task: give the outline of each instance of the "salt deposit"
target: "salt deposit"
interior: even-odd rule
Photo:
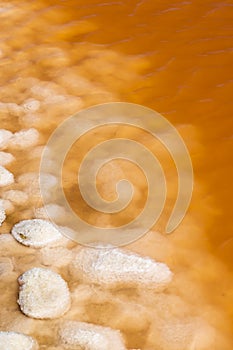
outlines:
[[[50,243],[52,243],[62,238],[61,234],[55,226],[51,223],[45,220],[39,219],[34,219],[30,220],[25,220],[21,221],[13,226],[11,233],[16,240],[24,245],[33,247],[38,248],[42,247]]]
[[[17,205],[21,205],[26,204],[27,200],[28,202],[28,197],[27,193],[24,192],[19,190],[11,190],[4,192],[2,196],[4,197],[3,198],[12,202]]]
[[[7,165],[11,163],[15,160],[15,158],[11,153],[3,152],[4,151],[0,152],[0,165],[3,166]]]
[[[70,307],[70,303],[71,303],[69,290],[67,284],[60,275],[48,269],[42,268],[32,268],[20,276],[18,280],[20,286],[18,303],[22,312],[29,317],[42,319],[46,318],[56,318],[62,316]]]
[[[5,209],[0,205],[0,227],[4,221],[6,217]]]
[[[24,129],[17,132],[13,134],[13,135],[11,138],[8,143],[8,147],[19,150],[19,149],[23,149],[34,146],[38,143],[39,137],[39,133],[36,129],[32,128],[28,129]]]
[[[21,333],[13,332],[9,331],[5,332],[4,331],[0,331],[0,349],[5,350],[36,350],[38,349],[38,345],[36,341],[33,338]]]
[[[3,129],[0,129],[0,149],[3,149],[7,147],[9,139],[13,136],[11,135],[13,135],[11,131]]]
[[[172,273],[166,264],[157,262],[147,257],[143,257],[120,249],[108,249],[102,248],[97,249],[87,248],[82,248],[76,256],[71,267],[71,271],[76,277],[86,281],[84,282],[99,284],[109,287],[124,286],[122,285],[132,286],[147,287],[156,289],[160,289],[167,285],[172,280]]]
[[[6,186],[11,184],[14,183],[14,178],[13,174],[6,169],[4,167],[0,166],[0,187]]]
[[[64,346],[69,349],[99,350],[110,350],[108,349],[117,350],[126,350],[123,339],[119,331],[106,327],[99,326],[92,324],[82,322],[70,321],[66,321],[61,325],[60,334],[61,341]]]

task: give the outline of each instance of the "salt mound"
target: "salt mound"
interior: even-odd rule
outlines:
[[[10,164],[11,162],[15,160],[14,156],[12,154],[5,152],[0,152],[0,165],[3,166]]]
[[[156,289],[160,289],[167,285],[172,280],[172,273],[166,264],[157,262],[147,257],[142,257],[136,254],[119,249],[104,248],[100,249],[88,248],[82,248],[77,255],[72,264],[71,269],[71,273],[73,273],[76,278],[80,278],[88,283],[102,284],[108,287],[115,287],[125,285],[132,287],[139,286]]]
[[[4,221],[6,217],[5,209],[0,205],[0,227]]]
[[[18,280],[20,286],[18,303],[22,312],[29,317],[41,319],[48,318],[54,318],[62,316],[70,307],[70,293],[67,284],[60,275],[48,269],[42,268],[32,268],[20,276]]]
[[[3,149],[7,147],[9,139],[11,138],[13,134],[9,131],[4,129],[0,129],[0,148]]]
[[[7,331],[7,332],[0,331],[0,349],[5,350],[36,350],[38,349],[38,345],[36,341],[31,337],[28,336],[21,333]]]
[[[6,186],[11,184],[14,183],[14,178],[13,174],[6,169],[4,167],[0,166],[0,187]]]
[[[99,326],[92,324],[82,322],[72,321],[67,321],[63,323],[59,333],[61,341],[64,346],[69,349],[99,350],[126,350],[123,339],[119,331],[106,327]]]
[[[24,245],[36,248],[44,247],[46,245],[54,242],[62,238],[61,234],[55,226],[51,223],[45,220],[39,219],[33,219],[29,220],[23,220],[13,226],[11,233],[16,240]]]
[[[10,148],[19,149],[24,149],[26,148],[35,146],[38,142],[39,138],[39,133],[36,129],[32,128],[28,129],[25,129],[18,132],[14,133],[8,144],[8,145]]]

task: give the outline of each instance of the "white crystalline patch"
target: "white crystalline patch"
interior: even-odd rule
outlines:
[[[39,101],[35,99],[29,99],[24,102],[23,107],[24,108],[26,112],[33,112],[37,111],[40,107],[40,101]]]
[[[9,140],[12,136],[13,135],[12,132],[9,131],[4,129],[0,129],[0,148],[3,149],[7,147]]]
[[[36,248],[44,247],[46,245],[55,242],[63,237],[55,226],[51,223],[45,220],[39,219],[33,219],[31,220],[24,220],[14,225],[11,232],[14,238],[19,242],[27,246],[30,246]]]
[[[0,152],[0,164],[1,166],[5,166],[5,165],[9,164],[15,160],[15,158],[12,154],[5,152]]]
[[[0,187],[6,186],[11,184],[14,183],[14,178],[13,174],[6,169],[4,167],[0,166]]]
[[[0,204],[0,227],[6,218],[6,215],[5,210]]]
[[[31,337],[28,336],[21,333],[13,332],[6,332],[0,331],[0,349],[5,350],[36,350],[38,349],[38,345],[36,341]]]
[[[4,199],[9,200],[14,203],[18,205],[22,205],[26,203],[28,201],[28,197],[27,193],[23,192],[24,191],[15,190],[11,190],[4,192],[3,195],[2,195]]]
[[[12,137],[9,141],[8,146],[12,148],[19,149],[24,149],[26,148],[35,146],[38,142],[39,138],[39,133],[36,129],[32,128],[28,129],[24,129],[18,132],[14,133]]]
[[[43,268],[32,268],[20,276],[18,280],[20,286],[18,303],[22,312],[29,317],[40,319],[50,319],[60,317],[70,308],[70,293],[67,284],[60,275],[51,270]]]
[[[118,249],[104,249],[82,248],[77,255],[73,262],[71,269],[71,273],[75,276],[89,283],[102,284],[110,288],[124,285],[131,286],[139,286],[156,289],[160,289],[167,285],[172,280],[172,273],[166,264],[155,261],[147,257],[142,257],[136,254]]]
[[[119,331],[106,327],[99,326],[92,324],[82,322],[72,321],[65,321],[62,325],[59,333],[62,345],[69,349],[97,350],[126,350],[123,339]]]

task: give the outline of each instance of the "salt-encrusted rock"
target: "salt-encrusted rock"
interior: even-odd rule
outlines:
[[[14,133],[8,143],[8,147],[19,150],[20,149],[24,149],[26,148],[35,146],[38,142],[39,138],[39,133],[36,129],[32,128],[28,129],[24,129],[18,132]]]
[[[0,227],[6,218],[6,215],[5,210],[1,204],[0,206]]]
[[[138,286],[156,289],[160,289],[167,285],[172,280],[172,273],[166,264],[155,261],[148,257],[143,257],[138,255],[121,249],[101,248],[82,248],[76,256],[71,266],[71,273],[77,278],[89,283],[100,284],[110,288],[120,287],[126,285],[130,287]]]
[[[38,349],[38,345],[36,341],[31,337],[21,333],[13,332],[9,331],[5,332],[4,331],[0,331],[0,349],[5,350],[36,350]]]
[[[27,246],[38,248],[43,247],[58,240],[62,238],[62,236],[60,232],[53,224],[48,221],[40,219],[33,219],[29,220],[24,220],[14,225],[11,232],[14,238],[19,242]]]
[[[3,152],[4,151],[0,152],[0,165],[3,166],[7,165],[14,161],[15,159],[15,158],[11,153]]]
[[[22,312],[29,317],[40,319],[50,319],[62,316],[70,307],[70,293],[67,284],[60,275],[51,270],[43,268],[32,268],[20,276],[18,280],[20,286],[18,303]]]
[[[2,195],[4,199],[9,200],[14,203],[18,205],[22,205],[24,204],[28,201],[28,197],[27,193],[24,192],[19,190],[11,190],[4,192],[3,195]]]
[[[12,136],[13,135],[11,131],[3,129],[0,129],[0,149],[3,149],[7,147],[9,140]]]
[[[14,183],[14,178],[13,174],[6,169],[4,167],[0,166],[0,187],[6,186],[11,184]]]
[[[126,350],[123,339],[120,332],[107,327],[98,326],[93,324],[81,322],[73,321],[65,321],[61,326],[59,333],[62,345],[69,349],[97,350]]]

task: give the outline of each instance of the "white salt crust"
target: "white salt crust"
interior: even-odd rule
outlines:
[[[166,264],[155,261],[148,257],[142,257],[138,255],[121,249],[91,248],[82,248],[78,253],[72,263],[70,270],[75,277],[89,283],[100,284],[110,288],[125,285],[134,287],[134,286],[151,288],[160,290],[170,282],[172,278],[172,273]]]
[[[3,152],[4,151],[0,152],[0,165],[3,166],[7,165],[11,163],[15,160],[15,158],[11,153]]]
[[[71,300],[70,299],[70,293],[67,284],[60,275],[51,270],[43,268],[32,268],[20,276],[18,280],[20,286],[18,303],[22,312],[29,317],[40,319],[50,319],[62,316],[70,307]]]
[[[5,332],[4,331],[0,331],[0,349],[3,350],[36,350],[39,348],[37,343],[32,337],[25,335],[21,333],[13,332],[9,331]]]
[[[19,150],[20,149],[25,149],[29,147],[33,147],[33,146],[37,145],[39,138],[39,133],[36,129],[32,128],[28,129],[24,129],[17,132],[13,134],[13,135],[9,141],[8,143],[8,147]]]
[[[81,322],[73,321],[67,321],[62,324],[59,333],[62,345],[63,345],[68,349],[96,350],[126,350],[123,339],[120,332],[107,327],[98,326],[93,324]]]
[[[6,186],[11,184],[14,183],[14,178],[13,174],[6,169],[4,167],[0,166],[0,187]]]
[[[32,219],[30,220],[23,220],[13,226],[11,232],[13,236],[16,240],[24,245],[36,248],[44,247],[48,244],[55,242],[62,238],[62,236],[58,229],[54,225],[48,221],[40,219]]]
[[[1,204],[0,206],[0,227],[6,218],[6,215],[5,210]]]
[[[0,130],[0,149],[5,149],[8,145],[9,140],[12,136],[13,134],[9,130],[1,129]]]

